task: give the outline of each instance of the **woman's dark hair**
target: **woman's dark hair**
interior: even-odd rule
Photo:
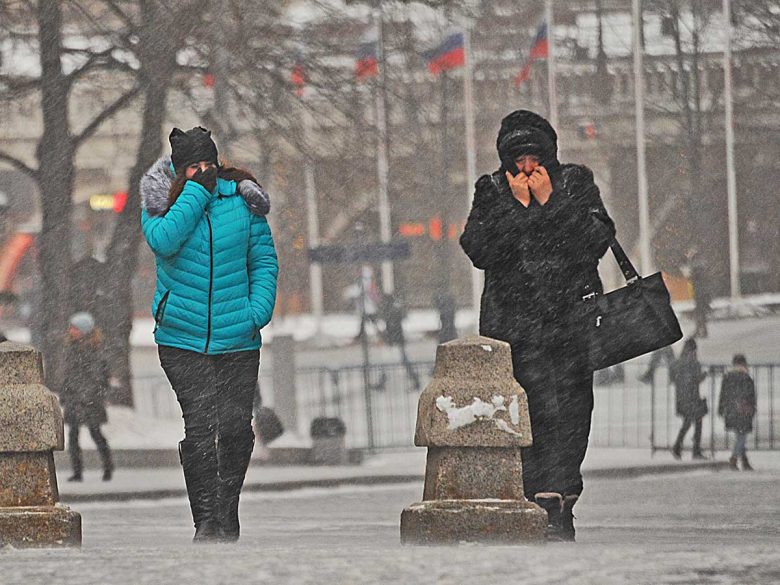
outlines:
[[[223,160],[218,167],[218,177],[224,180],[233,181],[239,183],[244,180],[250,180],[257,183],[256,178],[249,171],[239,168],[231,166],[227,166],[227,162]],[[176,169],[176,175],[169,190],[168,197],[168,210],[171,207],[181,193],[187,180],[186,173],[186,167]]]
[[[741,354],[737,354],[735,355],[734,355],[732,360],[732,364],[736,366],[737,365],[745,367],[747,367],[747,361],[745,355]]]

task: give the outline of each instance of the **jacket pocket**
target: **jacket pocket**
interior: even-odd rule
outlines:
[[[157,309],[155,315],[155,322],[154,333],[159,328],[162,322],[171,290],[166,291],[158,304]]]
[[[247,309],[248,321],[252,330],[252,341],[256,340],[259,334],[259,328],[255,324],[254,317],[251,304],[249,298],[245,298],[245,301]]]

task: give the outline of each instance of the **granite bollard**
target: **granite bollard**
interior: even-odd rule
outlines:
[[[477,542],[507,544],[540,541],[544,539],[547,525],[546,512],[524,498],[520,448],[531,444],[532,436],[525,392],[513,377],[510,347],[507,343],[480,336],[472,336],[443,344],[438,346],[433,379],[420,396],[414,445],[428,447],[423,501],[406,508],[401,515],[401,542],[407,544],[449,544],[461,542]]]
[[[65,447],[62,414],[56,396],[43,385],[43,372],[41,354],[30,347],[4,341],[0,346],[0,460],[0,546],[33,547],[81,546],[81,516],[60,504],[52,450],[61,450]]]

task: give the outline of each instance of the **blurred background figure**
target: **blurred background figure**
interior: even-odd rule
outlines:
[[[742,471],[753,471],[746,454],[747,435],[753,431],[753,419],[756,413],[756,392],[754,382],[748,371],[747,361],[744,355],[736,354],[732,359],[733,369],[725,374],[722,381],[718,410],[718,414],[723,417],[726,429],[735,432],[735,441],[733,450],[729,461],[731,469],[738,470],[737,462],[741,459]]]
[[[439,343],[444,343],[457,338],[457,332],[455,324],[456,304],[454,297],[450,292],[444,291],[440,291],[435,294],[434,300],[434,304],[439,314],[440,324],[438,338]]]
[[[671,346],[666,346],[653,352],[647,370],[637,378],[642,382],[648,384],[653,381],[656,368],[663,362],[666,362],[667,367],[671,367],[675,361],[675,356],[674,351]]]
[[[385,323],[384,340],[387,345],[399,347],[403,366],[411,383],[411,391],[419,391],[420,387],[420,383],[419,378],[413,366],[408,357],[406,349],[406,342],[403,327],[403,320],[406,313],[405,308],[401,300],[395,295],[385,294],[383,301],[383,315]]]
[[[65,423],[69,425],[68,446],[73,475],[67,481],[83,481],[82,455],[79,440],[80,426],[86,426],[98,450],[103,466],[103,481],[111,481],[114,468],[110,448],[100,429],[100,425],[107,422],[107,415],[104,401],[109,382],[108,366],[103,358],[103,337],[96,325],[93,316],[87,312],[77,312],[70,317],[66,341],[66,359],[65,382],[60,395]]]
[[[697,355],[697,345],[694,339],[690,338],[685,341],[682,353],[671,369],[671,375],[676,391],[676,413],[683,418],[683,423],[671,451],[676,459],[681,459],[682,444],[687,433],[691,426],[694,425],[693,454],[693,459],[705,459],[701,449],[702,420],[708,411],[707,400],[699,396],[699,386],[707,374],[702,371]]]

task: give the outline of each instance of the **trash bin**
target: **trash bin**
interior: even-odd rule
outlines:
[[[310,432],[312,440],[312,462],[321,465],[348,465],[348,456],[345,443],[346,427],[343,421],[336,417],[318,417],[311,421]]]

